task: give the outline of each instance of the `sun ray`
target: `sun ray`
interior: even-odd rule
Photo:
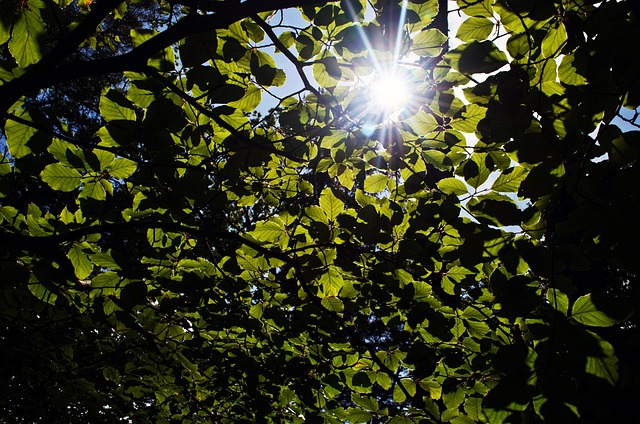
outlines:
[[[394,64],[398,62],[400,58],[400,53],[404,36],[404,24],[406,17],[407,10],[408,0],[402,0],[401,11],[397,28],[396,37],[394,48],[394,57],[393,55]]]
[[[409,101],[411,94],[408,89],[407,81],[403,79],[401,75],[398,75],[397,69],[392,69],[389,71],[383,72],[375,77],[373,81],[369,84],[369,89],[371,96],[372,106],[382,111],[386,114],[390,114],[400,109]]]
[[[361,99],[355,102],[359,105],[353,108],[351,118],[354,122],[358,122],[365,134],[371,134],[378,132],[399,119],[402,111],[408,109],[413,100],[412,88],[415,84],[414,78],[402,62],[403,44],[405,40],[404,25],[407,15],[408,0],[402,0],[395,33],[386,45],[387,51],[380,49],[384,46],[374,44],[367,35],[365,29],[361,26],[357,26],[362,42],[368,51],[367,55],[373,71],[370,75],[361,76],[358,84],[353,88],[361,92]],[[353,14],[352,6],[346,1],[349,12]]]

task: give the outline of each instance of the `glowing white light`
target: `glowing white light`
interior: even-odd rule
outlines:
[[[403,80],[400,76],[392,74],[386,74],[376,77],[369,85],[370,95],[373,103],[372,107],[386,115],[395,113],[407,105],[411,98],[411,93],[408,87],[407,81]]]

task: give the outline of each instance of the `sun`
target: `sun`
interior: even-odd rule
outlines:
[[[383,72],[376,76],[368,85],[369,96],[371,101],[371,105],[372,110],[388,118],[398,114],[402,109],[410,103],[412,96],[408,80],[396,72]]]

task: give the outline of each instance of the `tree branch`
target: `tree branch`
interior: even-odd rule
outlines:
[[[61,63],[122,0],[101,0],[104,6],[95,8],[66,39],[62,41],[44,58],[23,75],[0,86],[0,112],[4,116],[7,109],[27,93],[40,90],[67,81],[87,77],[125,71],[144,71],[147,60],[157,53],[190,35],[213,30],[226,28],[233,23],[258,13],[274,10],[306,5],[330,3],[330,0],[274,0],[267,2],[254,0],[240,3],[231,8],[225,7],[224,12],[207,15],[189,14],[170,27],[141,44],[127,53],[104,59],[89,61],[76,61],[58,66],[54,65]],[[52,56],[53,51],[61,56]]]
[[[153,67],[146,67],[145,73],[155,78],[170,90],[202,114],[210,118],[221,127],[226,130],[237,140],[246,143],[250,142],[249,138],[244,136],[235,128],[224,120],[218,115],[200,103],[177,86]],[[296,162],[301,162],[303,159],[294,156],[284,151],[279,150],[270,145],[256,143],[252,143],[248,148],[256,148],[265,150],[271,153],[285,157]],[[276,140],[277,143],[285,140]]]
[[[94,32],[99,24],[115,9],[125,0],[100,0],[80,23],[51,49],[42,59],[27,70],[23,75],[0,86],[0,113],[4,113],[11,106],[29,91],[45,88],[50,85],[39,86],[47,80],[47,76],[53,68],[63,61],[85,40]]]
[[[305,88],[313,93],[320,98],[321,94],[316,88],[312,86],[304,71],[305,63],[298,60],[286,47],[279,39],[271,27],[262,19],[257,15],[255,14],[250,17],[263,29],[279,51],[283,53],[287,58],[295,67],[300,77],[304,84]]]

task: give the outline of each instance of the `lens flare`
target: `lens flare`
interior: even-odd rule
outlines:
[[[360,76],[357,83],[353,87],[356,94],[353,101],[349,104],[348,109],[352,121],[357,123],[365,135],[371,135],[385,127],[393,126],[405,116],[415,109],[420,90],[419,80],[413,71],[414,59],[404,53],[407,34],[405,27],[407,15],[408,0],[402,0],[396,28],[395,37],[389,39],[385,45],[380,45],[380,40],[370,40],[362,26],[357,27],[362,42],[366,48],[367,54],[365,60],[369,62],[372,73],[367,72]],[[350,3],[346,2],[348,9]]]
[[[411,100],[411,94],[408,88],[408,83],[403,78],[396,74],[392,73],[386,73],[375,78],[369,85],[370,96],[373,103],[373,109],[381,112],[385,115],[391,115],[401,110]]]

